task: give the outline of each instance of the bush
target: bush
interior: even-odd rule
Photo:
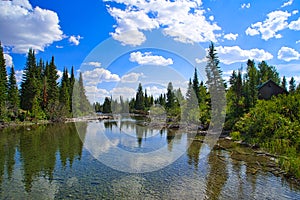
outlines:
[[[241,135],[239,131],[235,131],[230,133],[230,138],[231,136],[232,140],[238,141],[242,139]]]

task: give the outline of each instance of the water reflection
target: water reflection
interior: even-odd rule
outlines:
[[[206,191],[206,195],[207,199],[219,199],[223,188],[228,178],[227,165],[226,161],[222,160],[219,156],[222,156],[222,152],[219,150],[214,150],[216,151],[211,151],[209,155],[208,161],[210,169],[207,178]]]
[[[257,163],[263,163],[263,158],[251,156],[245,149],[238,149],[239,154],[216,148],[209,152],[211,147],[205,143],[203,138],[173,130],[163,129],[152,129],[140,123],[137,126],[134,119],[117,120],[83,123],[67,124],[30,127],[29,131],[27,127],[4,129],[0,131],[0,199],[7,199],[98,199],[118,199],[122,198],[133,199],[184,199],[262,199],[266,198],[279,199],[289,198],[294,199],[300,198],[299,186],[289,187],[286,183],[269,173],[264,172],[263,169],[257,170]],[[115,170],[98,161],[99,157],[107,159],[117,166],[124,162],[130,167],[143,167],[142,163],[155,166],[159,164],[168,162],[173,153],[180,150],[184,150],[184,154],[169,165],[157,171],[133,174]],[[127,152],[134,152],[134,156],[138,157],[137,162],[131,157],[127,158],[119,155],[120,151],[114,151],[117,147]],[[157,157],[151,154],[153,149],[161,148],[164,150]],[[150,154],[150,159],[139,155],[139,153]],[[208,154],[207,158],[202,156]],[[88,152],[85,148],[90,148]],[[107,154],[112,152],[116,154]]]
[[[0,169],[1,179],[5,176],[4,169],[6,166],[8,179],[12,176],[15,163],[16,151],[19,155],[19,162],[21,162],[21,167],[23,171],[23,182],[26,190],[28,193],[31,189],[33,181],[37,178],[41,176],[45,177],[51,181],[53,178],[53,172],[55,168],[58,153],[62,167],[66,167],[68,163],[71,168],[74,159],[80,159],[83,145],[82,141],[78,136],[74,124],[64,124],[60,125],[54,125],[31,127],[24,127],[12,129],[5,129],[0,133],[1,153]]]

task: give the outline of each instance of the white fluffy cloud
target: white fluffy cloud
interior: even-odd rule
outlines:
[[[229,34],[224,35],[224,38],[228,40],[236,40],[238,36],[238,34],[229,33]]]
[[[13,61],[12,57],[8,54],[4,53],[4,56],[6,67],[11,67],[13,65]]]
[[[292,5],[293,1],[294,0],[290,0],[286,2],[281,6],[281,8]]]
[[[289,29],[294,30],[298,30],[296,31],[300,30],[300,17],[297,19],[299,20],[293,21],[289,24]]]
[[[278,32],[287,28],[288,28],[289,24],[288,24],[287,20],[291,15],[289,12],[285,11],[273,11],[268,14],[266,20],[262,22],[258,22],[254,24],[251,24],[251,27],[248,27],[245,32],[248,35],[252,36],[256,35],[261,34],[262,39],[267,41],[268,40],[274,37],[277,38],[282,38],[281,34],[278,34]]]
[[[12,0],[8,1],[0,1],[0,30],[1,40],[4,46],[7,46],[11,47],[13,52],[18,53],[26,53],[30,47],[39,51],[43,51],[45,47],[53,43],[53,42],[62,40],[64,36],[59,24],[59,20],[58,15],[54,11],[43,9],[39,7],[32,8],[32,7],[28,0]]]
[[[75,36],[73,35],[69,37],[69,42],[74,45],[77,46],[80,44],[80,40],[84,38],[79,35]]]
[[[22,81],[23,74],[23,70],[16,70],[15,73],[17,84],[18,85],[20,85]]]
[[[165,58],[162,56],[153,55],[151,54],[153,53],[149,52],[142,53],[138,51],[139,52],[131,52],[129,60],[132,62],[136,62],[141,65],[149,65],[166,66],[171,65],[173,64],[173,60],[170,58]]]
[[[105,89],[98,88],[95,86],[87,86],[89,85],[85,86],[86,94],[90,102],[102,102],[105,97],[110,96],[109,92]]]
[[[281,47],[281,48],[278,52],[278,56],[277,54],[278,59],[283,60],[288,62],[294,60],[299,60],[300,58],[300,54],[299,52],[292,48],[286,47]]]
[[[103,68],[95,68],[94,70],[86,71],[85,71],[82,73],[83,77],[84,82],[85,80],[86,85],[97,85],[98,83],[105,82],[113,82],[120,81],[120,77],[116,74],[112,74],[110,71]]]
[[[116,87],[111,90],[111,95],[112,93],[113,98],[119,98],[121,95],[123,98],[124,99],[129,99],[135,96],[136,92],[136,89],[129,87]]]
[[[249,59],[253,59],[259,61],[266,60],[264,61],[269,60],[273,58],[273,55],[266,51],[262,49],[256,49],[244,50],[242,49],[238,46],[230,46],[232,47],[226,46],[218,46],[220,47],[216,47],[216,49],[218,53],[220,61],[225,64],[232,64],[238,62],[244,62],[248,60]]]
[[[111,34],[113,38],[125,45],[134,45],[134,46],[142,44],[146,39],[143,31],[151,30],[159,28],[162,28],[165,34],[172,37],[176,40],[183,42],[198,42],[217,41],[215,31],[218,31],[222,29],[216,24],[208,21],[204,15],[205,11],[201,8],[202,2],[201,0],[195,1],[186,0],[180,1],[154,1],[142,0],[138,1],[134,0],[106,0],[109,1],[125,5],[125,9],[118,8],[113,5],[108,6],[108,11],[115,19],[117,23],[115,27],[115,31]]]
[[[241,6],[242,9],[247,8],[248,10],[251,6],[251,4],[249,3],[245,4],[247,3],[243,3]]]
[[[90,61],[92,62],[83,63],[83,65],[97,67],[101,67],[101,63],[96,61]]]
[[[167,92],[167,91],[166,87],[158,87],[154,85],[155,86],[148,86],[144,88],[148,91],[147,92],[148,95],[152,95],[154,98],[158,98],[160,94],[168,93]]]
[[[142,73],[137,73],[134,72],[127,74],[123,76],[122,75],[121,82],[131,83],[134,83],[138,81],[140,77],[142,77],[145,75]]]

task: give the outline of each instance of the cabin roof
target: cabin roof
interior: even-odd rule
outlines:
[[[287,90],[276,83],[271,79],[269,79],[269,80],[257,86],[257,89],[260,90],[261,88],[265,86],[269,83],[271,83],[282,89],[286,92],[287,92]]]

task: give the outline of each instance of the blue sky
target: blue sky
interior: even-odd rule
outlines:
[[[107,0],[91,0],[87,1],[77,0],[70,1],[22,0],[1,0],[0,5],[0,39],[4,48],[8,69],[13,64],[17,71],[18,79],[20,80],[25,63],[28,48],[36,49],[38,57],[49,61],[54,54],[55,62],[61,72],[65,66],[69,69],[73,66],[84,73],[86,88],[91,101],[102,99],[103,95],[119,94],[130,96],[134,91],[137,83],[147,80],[149,93],[157,94],[163,91],[166,83],[162,81],[150,84],[149,80],[168,74],[173,74],[175,85],[182,88],[186,83],[187,79],[192,76],[194,61],[189,61],[179,52],[173,52],[175,46],[179,43],[191,45],[186,49],[192,53],[194,44],[207,49],[210,41],[214,42],[221,61],[220,65],[226,80],[230,76],[231,72],[243,66],[245,69],[247,58],[254,59],[257,63],[263,60],[277,68],[281,76],[294,77],[299,84],[300,80],[300,25],[299,0],[254,0],[209,0],[183,1]],[[156,31],[160,31],[162,35],[172,40],[168,47],[160,48],[151,48],[144,44],[155,42],[155,38],[149,39]],[[204,65],[203,52],[199,50],[199,55],[196,61],[199,65],[200,73]],[[93,55],[100,46],[108,40],[112,46]],[[104,65],[105,59],[110,58],[109,54],[114,54],[115,59]],[[119,55],[115,48],[125,48],[123,54]]]

